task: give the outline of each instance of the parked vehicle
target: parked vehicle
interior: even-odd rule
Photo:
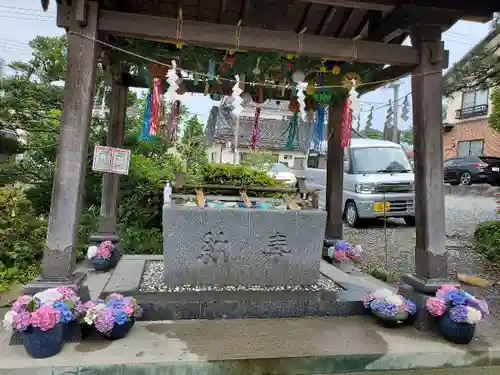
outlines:
[[[344,180],[343,184],[344,200],[344,219],[350,227],[357,227],[363,219],[391,217],[403,218],[408,225],[415,226],[414,199],[414,173],[403,148],[398,144],[392,142],[372,139],[352,139],[350,147],[345,149],[344,160]]]
[[[470,185],[474,183],[489,183],[493,185],[497,185],[500,184],[500,158],[495,157],[473,156],[468,156],[466,157],[454,157],[446,160],[443,165],[444,169],[444,182],[453,185],[457,185],[461,184],[466,185]]]
[[[267,173],[269,177],[275,178],[275,179],[288,185],[294,186],[297,182],[295,175],[290,169],[289,167],[281,163],[274,163],[269,169]]]

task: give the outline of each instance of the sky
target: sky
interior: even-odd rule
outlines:
[[[48,12],[44,13],[41,9],[40,0],[0,0],[0,58],[4,59],[7,63],[16,60],[28,60],[30,56],[30,49],[27,43],[38,35],[49,36],[57,36],[64,34],[64,29],[60,29],[56,26],[55,17],[55,2],[52,2]],[[460,21],[442,35],[446,47],[450,53],[450,66],[464,55],[478,42],[487,35],[490,29],[489,24],[484,24]],[[374,128],[383,129],[388,107],[387,102],[394,97],[394,90],[385,87],[361,96],[361,127],[365,125],[367,115],[372,107],[374,108],[372,124]],[[208,97],[201,95],[188,95],[184,96],[183,102],[192,114],[197,114],[201,121],[206,122],[210,110],[214,103]],[[411,92],[411,85],[409,77],[400,80],[399,97],[403,97]],[[399,118],[398,125],[400,129],[406,129],[410,126],[411,116],[411,95],[409,95],[410,120],[406,122]],[[386,105],[378,110],[377,107]]]

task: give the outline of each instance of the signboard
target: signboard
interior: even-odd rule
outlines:
[[[111,173],[123,175],[128,175],[129,170],[130,162],[131,151],[129,150],[118,148],[102,146],[95,146],[94,151],[93,160],[93,164],[92,169],[95,171],[107,173]]]

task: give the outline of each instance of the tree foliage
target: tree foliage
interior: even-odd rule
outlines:
[[[205,144],[203,124],[200,123],[196,115],[189,118],[185,125],[180,142],[177,143],[177,147],[182,159],[186,162],[187,171],[195,174],[200,168],[208,163],[207,152],[207,148]]]

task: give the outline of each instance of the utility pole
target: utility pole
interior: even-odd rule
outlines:
[[[394,142],[398,142],[398,135],[399,131],[398,128],[399,108],[399,104],[398,100],[399,98],[399,94],[400,82],[394,82],[387,87],[393,89],[393,116],[392,131],[389,133],[392,135],[392,139],[389,139]]]

